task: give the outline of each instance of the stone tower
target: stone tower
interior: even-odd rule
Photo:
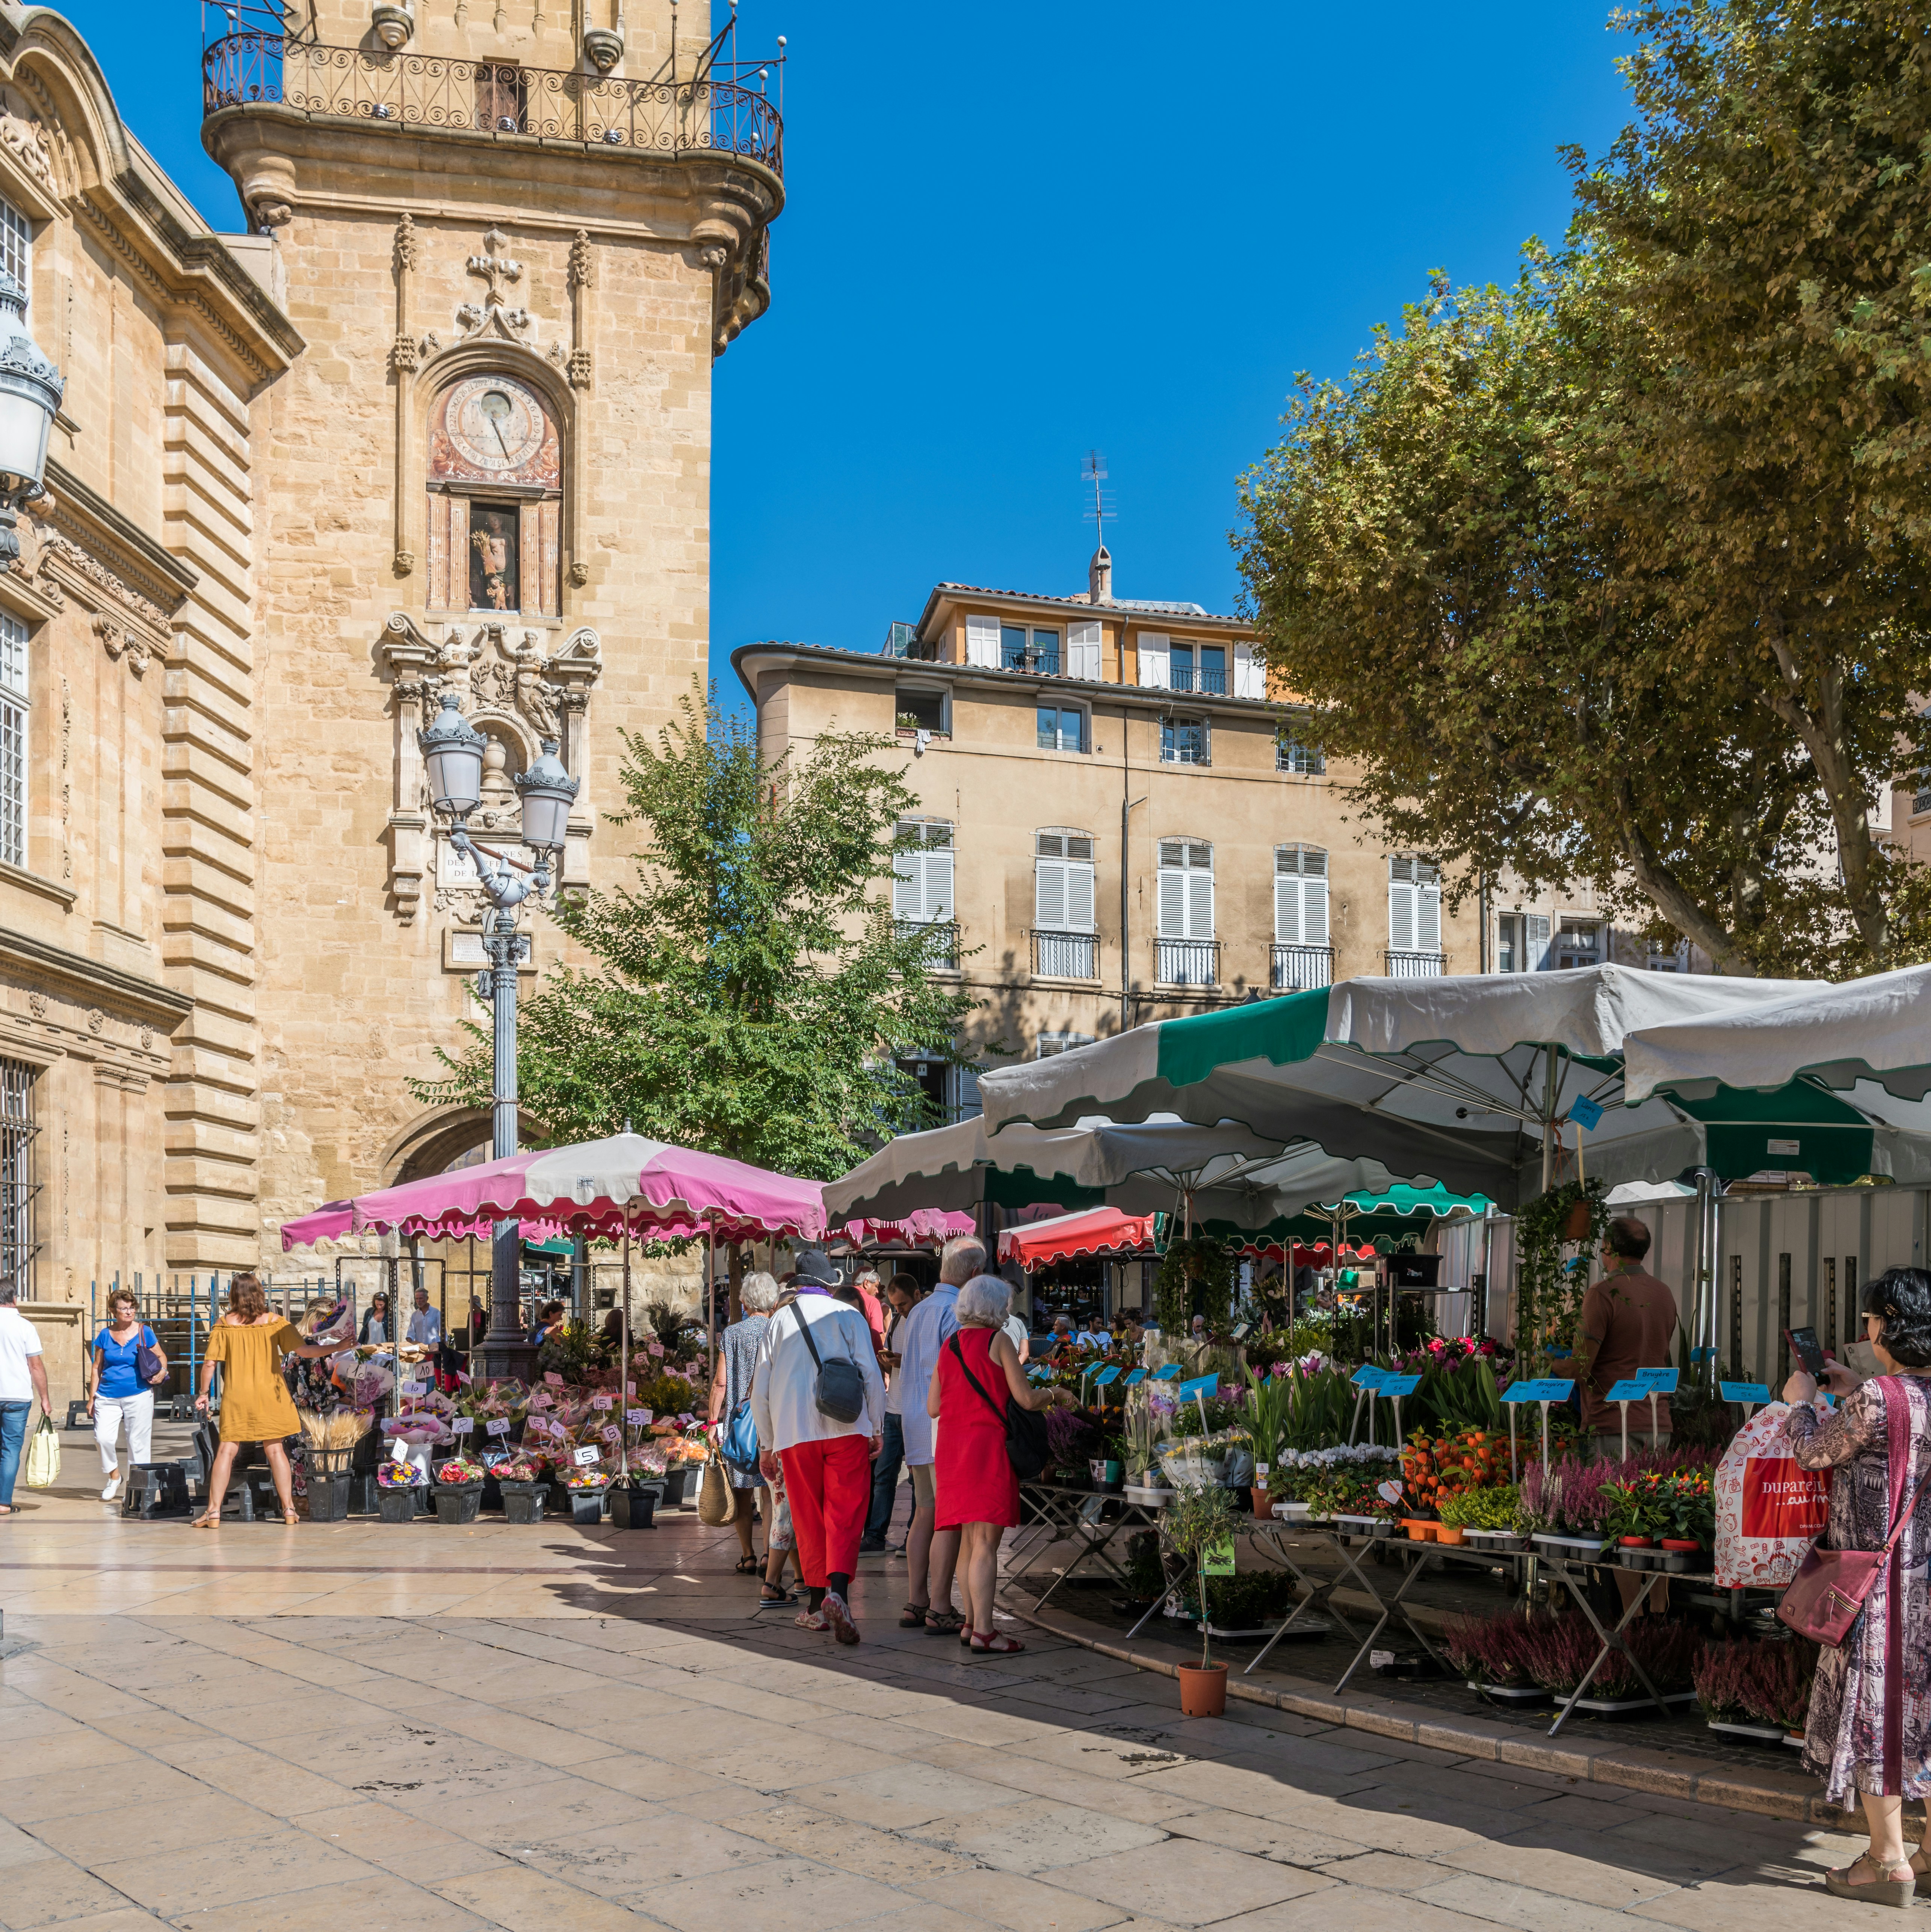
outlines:
[[[253,224],[274,238],[278,291],[307,347],[259,406],[255,504],[259,626],[253,716],[262,1126],[259,1190],[264,1252],[279,1222],[322,1200],[436,1169],[487,1137],[478,1115],[434,1113],[409,1098],[406,1078],[434,1073],[436,1048],[458,1048],[481,950],[475,879],[431,821],[415,735],[449,687],[491,743],[478,834],[514,838],[513,778],[552,735],[581,784],[563,872],[566,883],[610,884],[628,874],[627,837],[601,820],[616,802],[620,730],[654,734],[704,671],[707,657],[711,364],[734,334],[769,304],[767,230],[784,198],[774,71],[730,64],[731,30],[712,40],[702,0],[293,0],[258,31],[217,26],[205,58],[205,146],[235,180]],[[532,971],[556,957],[556,928],[537,914]]]

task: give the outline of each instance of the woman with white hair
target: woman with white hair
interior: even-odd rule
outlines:
[[[965,1630],[961,1636],[975,1653],[1008,1654],[1024,1649],[1021,1642],[996,1630],[994,1604],[998,1552],[1004,1532],[1019,1522],[1019,1484],[1005,1448],[1007,1401],[1033,1411],[1074,1404],[1069,1389],[1033,1387],[1026,1378],[1014,1344],[1003,1328],[1011,1311],[1011,1286],[997,1276],[980,1274],[962,1286],[957,1297],[958,1332],[942,1348],[928,1393],[928,1414],[939,1421],[936,1448],[937,1528],[961,1530],[959,1581],[964,1598]]]
[[[739,1289],[742,1318],[722,1330],[709,1396],[709,1420],[728,1426],[742,1404],[748,1402],[754,1370],[772,1310],[778,1306],[780,1290],[774,1277],[766,1271],[756,1271],[745,1276]],[[732,1519],[741,1547],[741,1556],[735,1567],[736,1574],[759,1574],[762,1563],[754,1550],[754,1502],[752,1492],[763,1484],[755,1468],[746,1471],[727,1462],[724,1465],[733,1492],[734,1513]],[[766,1592],[769,1601],[789,1601],[781,1587],[775,1593]]]

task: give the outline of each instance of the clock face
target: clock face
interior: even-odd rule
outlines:
[[[546,420],[541,405],[527,388],[499,376],[467,378],[450,393],[444,418],[450,442],[464,463],[486,474],[505,475],[521,470],[538,456],[545,440]]]

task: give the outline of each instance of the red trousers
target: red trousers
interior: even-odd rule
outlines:
[[[832,1570],[850,1575],[857,1569],[859,1541],[871,1502],[872,1480],[869,1438],[852,1435],[799,1443],[780,1452],[796,1543],[795,1555],[802,1580],[808,1587],[823,1588]]]

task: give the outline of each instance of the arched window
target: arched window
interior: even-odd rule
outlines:
[[[559,439],[554,418],[537,390],[512,376],[490,373],[462,377],[442,392],[432,404],[429,421],[427,497],[428,606],[432,611],[553,617],[560,613],[561,466]]]

